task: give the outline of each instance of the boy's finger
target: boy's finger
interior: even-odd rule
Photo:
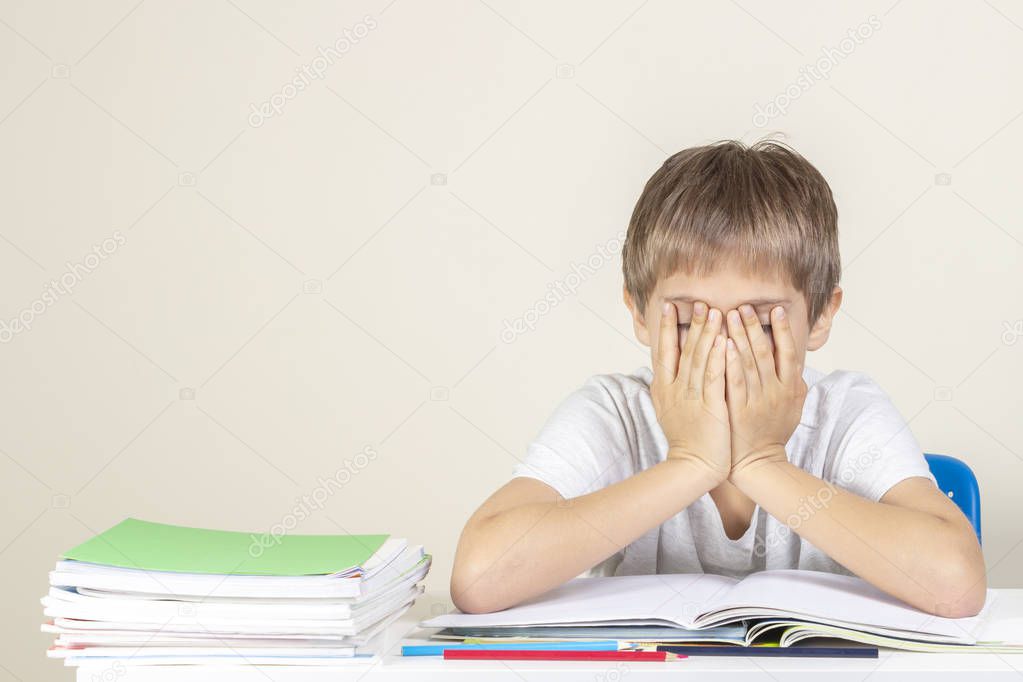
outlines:
[[[711,309],[708,315],[706,324],[703,325],[691,362],[690,370],[688,381],[689,394],[697,398],[702,397],[705,380],[705,374],[711,348],[720,330],[721,324],[721,310]],[[691,328],[690,334],[694,333]]]
[[[771,347],[771,343],[764,331],[758,316],[752,306],[744,303],[739,309],[757,368],[758,374],[762,384],[777,380],[774,355]]]
[[[759,395],[761,386],[760,377],[757,367],[755,357],[751,348],[744,324],[738,311],[732,310],[727,317],[727,324],[730,338],[733,342],[736,354],[736,363],[742,372],[747,393],[755,396]]]
[[[745,405],[747,401],[747,394],[745,380],[745,375],[737,349],[733,340],[729,337],[726,341],[725,374],[729,406]]]
[[[726,345],[724,335],[715,334],[705,372],[704,385],[704,399],[722,402],[725,398],[725,383],[726,361],[725,349]]]
[[[783,384],[788,385],[800,377],[801,373],[798,367],[797,353],[788,317],[782,306],[776,306],[771,312],[772,329],[777,367],[777,376]]]
[[[707,319],[708,309],[707,304],[701,301],[695,301],[693,305],[690,326],[685,342],[682,347],[679,363],[679,377],[685,380],[684,385],[688,385],[693,356],[695,352],[695,347],[701,336],[702,331]]]
[[[665,302],[662,307],[655,367],[654,371],[655,377],[661,377],[664,384],[669,384],[675,381],[678,372],[679,356],[679,343],[678,339],[677,310],[674,304],[670,302]]]

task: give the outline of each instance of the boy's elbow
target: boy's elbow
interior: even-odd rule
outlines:
[[[485,614],[500,610],[494,603],[488,603],[486,599],[481,599],[474,595],[465,593],[457,594],[452,590],[452,599],[455,606],[460,612],[468,614]]]
[[[485,571],[474,569],[472,563],[466,560],[457,561],[452,572],[450,584],[450,592],[454,606],[463,613],[472,614],[491,613],[504,607],[493,598],[492,590],[488,590],[486,586],[480,578]]]
[[[930,611],[935,615],[951,618],[963,618],[977,615],[985,605],[987,590],[985,567],[982,556],[979,551],[973,552],[964,552],[960,557],[950,558],[941,562],[934,598],[934,608]]]

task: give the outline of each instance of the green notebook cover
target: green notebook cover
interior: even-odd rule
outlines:
[[[63,558],[112,566],[147,570],[195,573],[278,576],[326,575],[361,566],[384,544],[389,535],[287,535],[275,537],[263,534],[203,529],[157,523],[129,518],[65,553]]]

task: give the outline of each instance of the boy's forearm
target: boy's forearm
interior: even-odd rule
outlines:
[[[954,616],[973,615],[983,603],[986,583],[983,560],[977,548],[964,541],[962,529],[946,519],[922,511],[868,500],[824,481],[786,461],[766,461],[733,474],[732,482],[769,513],[849,570],[886,592],[930,613]]]
[[[591,568],[682,510],[721,481],[720,476],[698,463],[687,460],[667,460],[618,483],[592,493],[568,500],[521,505],[483,518],[470,520],[461,539],[452,582],[452,596],[459,608],[471,611],[491,611],[505,608],[547,591]]]

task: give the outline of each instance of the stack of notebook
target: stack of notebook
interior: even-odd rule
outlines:
[[[48,654],[70,665],[119,662],[124,665],[192,664],[335,665],[374,657],[374,638],[406,612],[420,592],[432,558],[419,546],[385,535],[294,535],[272,536],[181,527],[128,519],[64,554],[50,574],[50,591],[42,600],[47,621],[42,629],[58,636]]]
[[[859,578],[811,571],[774,570],[755,573],[742,580],[707,574],[644,575],[600,578],[579,578],[519,606],[490,614],[451,613],[422,622],[423,627],[438,628],[431,646],[407,647],[406,655],[436,655],[445,650],[445,640],[455,647],[527,649],[532,645],[581,649],[590,641],[594,648],[643,649],[684,653],[699,645],[750,647],[767,646],[784,655],[780,648],[834,645],[836,639],[849,642],[838,655],[856,655],[856,646],[879,647],[916,651],[995,652],[1023,652],[1020,642],[988,639],[983,635],[994,593],[989,591],[986,605],[978,616],[954,619],[926,614],[884,593]]]

